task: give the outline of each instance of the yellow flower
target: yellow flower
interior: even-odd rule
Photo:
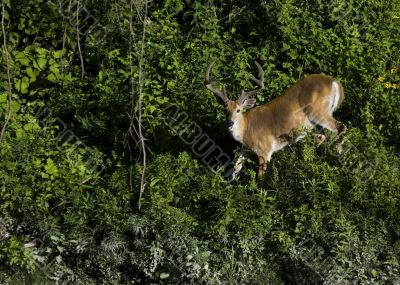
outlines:
[[[378,77],[378,81],[381,82],[383,82],[385,79],[386,78],[382,75]]]
[[[392,68],[391,71],[392,75],[393,74],[397,72],[397,68]]]
[[[385,83],[384,86],[386,89],[390,89],[391,87],[391,83]]]

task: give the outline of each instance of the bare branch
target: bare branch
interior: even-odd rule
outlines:
[[[8,88],[8,113],[7,113],[5,122],[1,130],[0,135],[0,145],[3,140],[7,127],[12,116],[12,89],[11,76],[9,59],[9,55],[7,43],[7,37],[5,27],[5,19],[4,17],[5,13],[5,9],[4,0],[2,2],[2,15],[1,22],[3,37],[3,49],[5,54],[6,68],[7,72]]]
[[[130,126],[127,132],[130,136],[135,138],[135,133],[138,138],[138,143],[141,152],[143,168],[141,178],[138,202],[138,208],[140,211],[142,197],[146,187],[145,176],[147,163],[146,140],[143,133],[142,116],[142,105],[144,82],[144,70],[143,65],[144,61],[145,47],[146,31],[148,7],[148,0],[145,0],[142,8],[134,0],[130,0],[130,7],[129,26],[130,30],[129,53],[131,72],[131,105]],[[133,24],[134,6],[135,8],[139,19],[142,24],[142,35],[140,51],[138,57],[139,75],[137,100],[135,100],[134,65],[132,55],[132,42],[134,42],[135,34]],[[134,167],[130,167],[130,187],[132,191],[134,190],[132,181],[133,177],[132,172]],[[132,157],[131,147],[129,145],[128,147]],[[132,158],[131,159],[132,164]]]
[[[68,24],[66,19],[68,18],[64,17],[63,25],[64,25],[63,39],[62,48],[62,53],[64,56],[64,52],[66,44],[67,38],[67,34]],[[71,4],[72,0],[69,0],[67,12],[69,16],[71,9]],[[60,11],[62,9],[61,6],[62,5],[60,2],[60,8],[59,6]]]
[[[80,3],[81,2],[77,1],[76,22],[76,26],[77,40],[78,49],[80,58],[81,66],[81,79],[85,78],[84,77],[84,64],[81,47],[80,40],[79,20],[79,15]]]

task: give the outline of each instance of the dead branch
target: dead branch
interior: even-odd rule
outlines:
[[[3,49],[5,54],[6,68],[7,72],[8,88],[8,111],[4,125],[2,127],[0,134],[0,145],[3,140],[7,127],[12,116],[12,89],[11,76],[9,60],[9,55],[7,43],[7,37],[5,27],[5,17],[4,19],[5,11],[5,7],[4,0],[2,2],[2,17],[1,22],[3,37]]]

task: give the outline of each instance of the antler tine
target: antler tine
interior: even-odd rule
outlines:
[[[250,80],[258,85],[259,86],[255,89],[250,91],[243,91],[242,89],[241,96],[246,96],[245,99],[252,96],[256,94],[256,92],[263,88],[264,86],[264,72],[261,65],[257,62],[255,60],[255,63],[258,69],[259,73],[258,79],[253,76],[250,76]]]
[[[249,79],[258,85],[260,89],[264,87],[264,72],[261,65],[256,61],[253,63],[255,63],[258,69],[259,73],[259,78],[261,79],[258,79],[253,76],[249,77],[251,78]]]
[[[243,89],[241,89],[239,97],[238,96],[237,102],[239,102],[241,104],[247,99],[250,97]]]
[[[229,100],[227,94],[225,85],[223,86],[223,90],[219,90],[213,86],[214,81],[211,79],[210,78],[210,71],[212,66],[215,62],[215,60],[214,60],[212,61],[211,61],[207,68],[206,72],[205,79],[206,88],[212,92],[214,94],[222,99],[224,103],[227,103]]]

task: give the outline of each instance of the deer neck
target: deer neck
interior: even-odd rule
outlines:
[[[243,144],[243,140],[246,129],[247,123],[247,113],[239,113],[235,118],[234,123],[229,129],[234,139],[239,142]]]

